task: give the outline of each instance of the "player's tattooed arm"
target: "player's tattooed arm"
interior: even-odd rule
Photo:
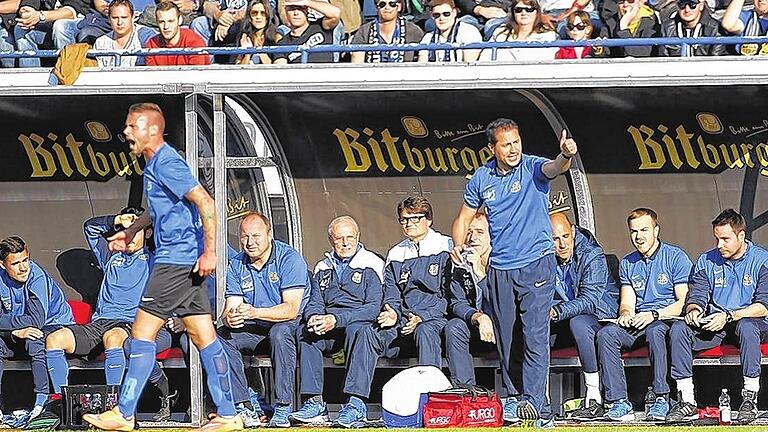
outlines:
[[[203,227],[204,237],[204,246],[203,253],[198,260],[195,271],[202,276],[207,276],[215,270],[216,264],[216,237],[217,223],[214,200],[201,185],[197,185],[184,196],[197,207]]]

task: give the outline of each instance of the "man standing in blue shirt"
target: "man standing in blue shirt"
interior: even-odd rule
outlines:
[[[585,420],[601,418],[604,413],[600,391],[600,382],[596,346],[596,334],[602,328],[597,320],[617,317],[619,288],[610,274],[604,252],[593,235],[587,230],[572,224],[565,213],[559,212],[550,216],[558,265],[554,304],[550,311],[550,317],[552,321],[551,342],[556,346],[576,346],[583,370],[586,393],[583,406],[572,413],[571,418]]]
[[[242,251],[229,261],[226,289],[226,301],[222,318],[224,325],[219,331],[230,359],[233,373],[233,397],[249,426],[257,424],[250,414],[255,407],[250,407],[250,398],[245,377],[241,353],[253,353],[267,347],[271,347],[271,358],[275,375],[276,402],[273,416],[269,423],[270,427],[290,427],[289,415],[292,411],[297,361],[297,337],[300,314],[308,299],[311,286],[307,264],[299,252],[287,244],[273,238],[270,221],[261,213],[251,212],[241,220],[239,232]]]
[[[328,236],[332,249],[315,267],[310,300],[304,312],[306,326],[302,329],[300,338],[301,366],[301,395],[307,399],[300,410],[291,414],[291,420],[300,423],[328,422],[328,411],[322,397],[323,389],[323,355],[329,355],[343,348],[346,358],[346,373],[343,391],[348,397],[348,403],[343,406],[334,422],[335,427],[358,427],[367,416],[366,401],[369,397],[372,378],[369,369],[378,359],[373,342],[374,324],[381,308],[382,298],[383,259],[366,249],[359,241],[360,234],[357,222],[351,216],[341,216],[332,220],[328,228]]]
[[[54,394],[60,394],[62,386],[68,385],[69,366],[65,354],[82,357],[94,356],[103,350],[105,357],[104,369],[107,385],[117,386],[121,384],[126,364],[126,357],[123,346],[130,334],[131,326],[149,277],[152,264],[152,254],[145,246],[145,229],[136,233],[125,252],[111,252],[103,235],[115,227],[128,228],[145,211],[141,208],[129,207],[117,215],[97,217],[87,220],[84,225],[85,237],[104,274],[100,289],[95,311],[88,324],[64,327],[46,337],[46,359]],[[150,380],[161,393],[161,414],[155,421],[166,421],[170,416],[169,384],[167,378],[156,362]],[[161,329],[157,339],[157,353],[170,348],[171,337],[167,330]]]
[[[671,362],[671,373],[680,394],[679,401],[668,414],[667,421],[678,422],[696,418],[697,411],[692,376],[693,353],[721,345],[726,339],[739,344],[743,378],[742,401],[738,415],[738,423],[751,423],[757,416],[757,398],[760,387],[761,359],[760,345],[768,329],[765,318],[768,314],[768,251],[746,239],[746,219],[733,209],[727,209],[718,215],[712,222],[714,238],[717,242],[717,247],[701,255],[697,261],[691,281],[691,291],[685,306],[685,321],[678,321],[672,327],[670,338]]]
[[[476,171],[466,187],[463,206],[453,224],[452,234],[454,242],[453,261],[459,262],[468,225],[481,206],[486,206],[490,227],[492,249],[488,277],[488,310],[492,319],[501,360],[504,383],[511,396],[505,401],[504,416],[505,421],[536,420],[537,427],[548,428],[554,427],[554,420],[547,397],[547,378],[549,367],[549,311],[553,299],[556,269],[551,229],[548,216],[548,196],[551,180],[567,171],[577,150],[576,142],[563,130],[560,139],[560,154],[552,160],[523,153],[519,127],[514,121],[502,118],[494,121],[486,128],[486,135],[495,159]]]
[[[12,236],[0,241],[0,301],[0,358],[9,358],[23,350],[30,354],[35,396],[35,404],[31,418],[42,412],[49,392],[48,378],[45,359],[45,337],[52,332],[66,325],[74,324],[73,315],[62,290],[46,271],[31,259],[26,243],[20,237]],[[0,362],[0,383],[2,375],[2,362]]]
[[[623,258],[620,264],[620,300],[617,324],[609,324],[598,332],[598,353],[606,400],[613,404],[604,417],[616,421],[635,421],[633,406],[628,398],[626,378],[620,356],[622,350],[635,349],[647,344],[653,375],[652,387],[656,397],[647,414],[646,420],[664,420],[669,410],[667,374],[668,363],[667,340],[672,319],[679,316],[688,291],[688,285],[692,264],[686,253],[679,247],[660,241],[658,237],[660,229],[656,212],[647,208],[637,208],[631,212],[627,220],[631,241],[636,250]]]
[[[484,213],[478,212],[468,226],[466,238],[464,242],[465,248],[462,254],[462,262],[453,266],[450,285],[450,290],[447,294],[451,318],[444,328],[446,358],[453,382],[476,384],[475,370],[471,351],[495,351],[495,336],[491,319],[483,310],[483,299],[487,281],[486,275],[490,254],[490,237],[487,217]],[[474,345],[474,350],[469,349]]]
[[[217,415],[203,428],[207,432],[224,432],[243,428],[242,418],[236,412],[231,391],[229,359],[213,325],[207,291],[202,285],[204,278],[213,272],[216,266],[216,218],[214,201],[193,175],[187,163],[172,146],[164,141],[165,118],[159,106],[152,103],[138,103],[129,108],[124,131],[125,138],[133,155],[143,155],[147,161],[143,176],[144,187],[150,211],[142,214],[131,226],[109,238],[111,250],[126,251],[135,234],[150,225],[154,227],[156,249],[154,265],[132,327],[131,354],[127,373],[121,387],[118,407],[99,415],[85,414],[82,419],[100,429],[127,431],[135,429],[135,413],[138,400],[155,364],[156,338],[159,331],[174,313],[181,317],[191,339],[200,351],[200,358],[207,375],[208,389],[217,408]]]

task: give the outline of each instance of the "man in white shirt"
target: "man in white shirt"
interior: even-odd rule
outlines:
[[[109,6],[109,14],[108,16],[112,31],[96,39],[94,48],[98,50],[121,50],[119,49],[132,50],[141,49],[142,45],[138,35],[138,32],[133,20],[134,14],[134,7],[130,0],[113,0]],[[114,56],[98,56],[98,63],[101,68],[113,67],[117,66],[128,67],[136,66],[138,60],[143,64],[143,59],[139,59],[134,56],[121,56],[119,65],[117,64]]]

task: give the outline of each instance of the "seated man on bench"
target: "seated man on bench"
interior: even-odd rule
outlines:
[[[97,217],[87,220],[84,225],[85,237],[104,274],[95,310],[90,323],[68,326],[55,331],[46,338],[46,358],[54,394],[60,394],[62,385],[67,387],[69,366],[65,354],[83,357],[94,357],[103,351],[105,355],[104,371],[107,385],[117,386],[121,384],[126,364],[124,345],[129,338],[131,326],[148,280],[153,259],[152,254],[145,245],[145,230],[138,231],[126,252],[110,252],[104,234],[115,228],[127,228],[143,213],[144,209],[128,207],[117,215]],[[154,421],[167,421],[170,417],[171,399],[177,395],[170,396],[168,379],[156,363],[150,380],[161,392],[161,408]],[[157,338],[157,351],[162,351],[170,347],[171,335],[162,329]],[[55,407],[51,407],[54,415],[58,415]]]

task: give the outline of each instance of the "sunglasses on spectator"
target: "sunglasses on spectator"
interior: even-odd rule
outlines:
[[[694,9],[699,5],[699,1],[684,0],[682,1],[678,1],[678,5],[679,9],[684,9],[686,6],[690,9]]]
[[[437,19],[441,17],[450,17],[452,13],[451,11],[447,11],[443,12],[435,12],[431,13],[431,15],[433,19]]]
[[[294,11],[298,10],[299,11],[306,11],[309,9],[305,6],[286,6],[285,9],[287,11]]]
[[[581,23],[575,24],[571,23],[567,24],[567,28],[572,31],[577,29],[578,30],[582,31],[588,28],[590,24],[585,23]]]
[[[401,225],[406,226],[410,223],[411,224],[416,224],[426,217],[426,215],[422,214],[418,214],[412,216],[400,217],[398,220]]]
[[[518,7],[514,7],[514,12],[519,14],[525,11],[525,12],[532,13],[536,11],[536,8],[532,6],[525,7],[517,6]]]
[[[380,9],[382,9],[388,5],[392,8],[396,8],[398,6],[399,2],[397,1],[381,1],[377,3],[377,7]]]
[[[255,16],[253,17],[262,16],[266,16],[266,11],[260,10],[253,10],[251,11],[250,12],[250,16]]]
[[[626,3],[631,4],[635,3],[635,0],[618,0],[619,5],[621,3]]]

